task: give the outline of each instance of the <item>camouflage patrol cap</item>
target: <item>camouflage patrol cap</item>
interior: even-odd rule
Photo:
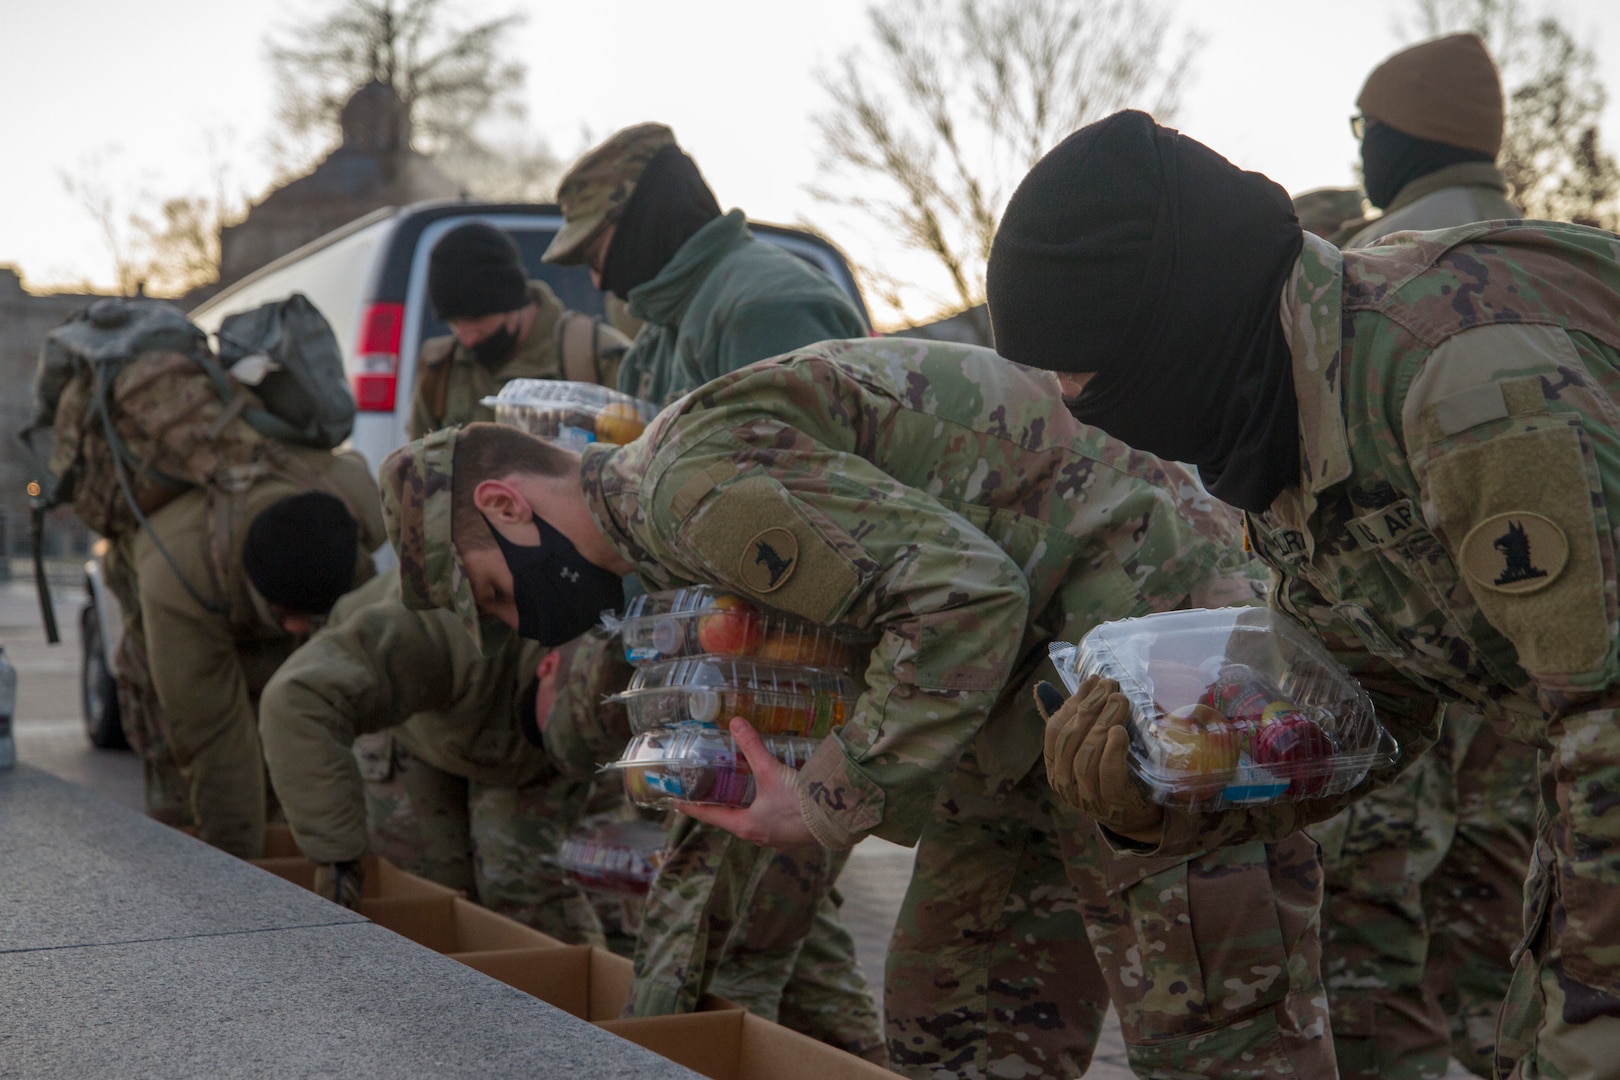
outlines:
[[[542,257],[545,262],[568,265],[584,262],[584,250],[606,224],[615,219],[629,200],[646,165],[659,150],[676,143],[672,130],[664,124],[646,123],[621,130],[579,159],[561,181],[557,198],[565,219],[564,227],[558,232]]]
[[[454,453],[459,429],[448,427],[392,451],[379,470],[379,486],[387,531],[398,556],[402,598],[406,607],[413,610],[445,609],[455,613],[481,652],[484,647],[480,618],[464,566],[452,540],[452,478]]]

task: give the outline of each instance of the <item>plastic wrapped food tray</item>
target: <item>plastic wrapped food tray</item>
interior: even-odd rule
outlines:
[[[1197,811],[1334,796],[1356,786],[1376,764],[1393,761],[1399,748],[1377,718],[1370,697],[1312,635],[1285,616],[1261,607],[1174,611],[1103,624],[1089,632],[1079,646],[1056,644],[1051,656],[1072,694],[1084,678],[1094,674],[1116,680],[1131,704],[1129,766],[1157,802]]]
[[[588,383],[541,379],[514,379],[505,384],[496,396],[482,398],[482,404],[494,410],[497,423],[512,426],[576,451],[592,442],[623,444],[636,439],[659,410],[653,406],[608,388]]]
[[[605,894],[637,896],[646,894],[663,858],[666,829],[657,823],[634,821],[586,827],[564,838],[552,860],[581,889]]]
[[[783,735],[821,738],[843,724],[861,691],[846,672],[720,656],[708,656],[663,662],[637,668],[627,689],[613,699],[624,703],[633,732],[640,733],[659,727],[694,722],[724,728],[732,717],[741,716],[763,735]]]
[[[620,760],[604,768],[622,773],[627,796],[638,805],[662,809],[680,801],[735,807],[747,806],[753,801],[755,789],[752,771],[729,733],[700,725],[657,729],[634,736]],[[767,735],[763,741],[777,758],[794,769],[803,767],[820,740]]]
[[[621,617],[609,623],[609,628],[622,634],[627,660],[638,665],[697,655],[722,655],[838,669],[848,668],[859,654],[866,639],[852,632],[824,627],[767,608],[748,599],[707,586],[690,587],[645,594],[630,601]]]

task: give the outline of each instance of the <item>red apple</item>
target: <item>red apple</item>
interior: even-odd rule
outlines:
[[[764,620],[756,609],[745,600],[737,596],[723,595],[716,598],[707,612],[697,619],[698,644],[705,653],[727,655],[750,655],[759,647],[764,627]]]
[[[1282,713],[1259,728],[1254,737],[1254,761],[1261,766],[1283,765],[1288,767],[1287,774],[1291,780],[1288,793],[1293,798],[1304,798],[1317,794],[1325,788],[1334,771],[1332,761],[1335,750],[1332,740],[1316,723],[1301,713]]]

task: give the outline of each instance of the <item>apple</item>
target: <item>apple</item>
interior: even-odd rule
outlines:
[[[707,611],[697,619],[698,646],[706,653],[726,655],[750,655],[759,648],[763,634],[764,620],[760,613],[744,599],[731,595],[722,595],[715,598]]]
[[[1254,762],[1262,766],[1285,766],[1284,775],[1290,779],[1288,794],[1294,798],[1309,797],[1323,791],[1333,773],[1334,744],[1325,731],[1307,716],[1298,712],[1279,712],[1260,727],[1254,738]]]
[[[1230,781],[1238,764],[1244,737],[1219,711],[1207,705],[1193,704],[1164,714],[1149,725],[1146,734],[1155,765],[1167,773],[1165,780],[1172,786],[1168,793],[1174,801],[1194,803],[1219,794]]]

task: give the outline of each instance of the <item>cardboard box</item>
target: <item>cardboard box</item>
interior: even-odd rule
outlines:
[[[367,899],[444,896],[457,896],[459,892],[404,871],[383,859],[369,855],[362,858],[363,874],[362,897]],[[315,864],[300,856],[249,860],[252,864],[307,889],[313,888]]]
[[[894,1078],[894,1073],[805,1036],[737,1010],[598,1022],[600,1027],[715,1080],[828,1080],[832,1078]]]
[[[565,943],[473,903],[456,894],[440,896],[362,899],[358,911],[378,924],[435,951],[447,954],[565,947]]]
[[[567,945],[557,948],[523,949],[482,952],[451,953],[451,957],[496,979],[587,1021],[618,1019],[629,996],[634,967],[630,961],[595,946]]]

